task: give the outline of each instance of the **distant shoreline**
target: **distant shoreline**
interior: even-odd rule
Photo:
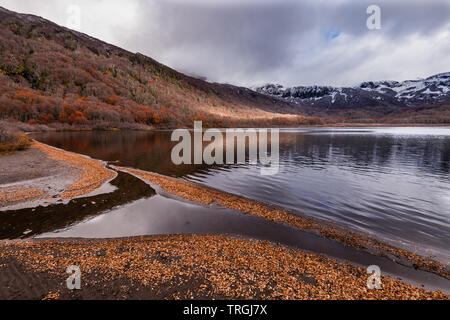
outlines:
[[[290,126],[283,127],[277,126],[248,127],[236,127],[238,130],[239,128],[246,129],[250,128],[273,129],[291,129],[314,128],[367,128],[400,127],[450,127],[450,124],[394,124],[372,123],[338,123],[336,124],[312,125]],[[149,127],[145,129],[141,128],[123,128],[121,129],[117,128],[101,129],[82,127],[77,127],[67,128],[62,130],[49,127],[45,130],[33,130],[26,132],[27,135],[38,134],[49,132],[59,132],[63,133],[72,132],[85,132],[104,131],[108,132],[121,131],[139,131],[143,132],[172,131],[178,129],[194,129],[190,127]],[[225,127],[220,129],[236,128],[234,127]],[[209,127],[205,127],[207,130]]]

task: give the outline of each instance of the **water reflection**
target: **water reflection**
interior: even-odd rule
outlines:
[[[118,161],[119,165],[144,169],[154,172],[158,172],[171,176],[180,177],[186,174],[193,173],[202,166],[194,167],[187,165],[176,166],[172,164],[170,155],[172,148],[176,143],[170,142],[171,132],[167,131],[160,131],[156,133],[151,133],[142,131],[112,132],[98,131],[100,132],[78,132],[50,133],[35,135],[39,140],[56,147],[87,155],[99,159],[112,162]]]
[[[68,204],[56,204],[45,207],[40,207],[33,209],[26,209],[2,212],[0,222],[0,239],[11,239],[26,238],[60,229],[67,228],[115,207],[123,205],[144,198],[149,198],[156,195],[155,191],[142,181],[127,174],[119,173],[116,179],[110,183],[118,188],[114,192],[91,197],[71,200]]]

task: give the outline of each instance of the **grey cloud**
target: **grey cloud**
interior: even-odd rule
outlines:
[[[119,14],[96,22],[95,12],[90,12],[83,31],[133,51],[139,51],[181,71],[204,76],[213,81],[226,82],[242,85],[251,85],[269,82],[279,82],[286,85],[316,84],[347,85],[369,80],[416,78],[450,70],[450,29],[450,2],[446,0],[353,0],[258,0],[129,0],[133,12],[120,12],[121,2],[117,0],[104,1],[96,0],[23,0],[20,8],[31,13],[40,13],[53,20],[64,21],[64,7],[60,2],[80,4],[86,10],[95,10],[88,4],[95,3],[96,10],[106,9],[114,2]],[[366,27],[366,7],[375,3],[382,8],[382,30],[370,32]],[[17,0],[0,0],[0,4],[16,6]],[[128,17],[121,24],[121,14]]]
[[[161,1],[157,3],[160,16],[158,33],[146,34],[143,39],[149,37],[158,42],[157,53],[163,56],[165,52],[179,48],[186,48],[193,51],[180,50],[180,56],[204,52],[210,57],[210,61],[203,61],[203,63],[215,63],[232,70],[235,66],[243,68],[249,72],[262,71],[279,67],[284,64],[291,63],[292,51],[298,43],[299,36],[305,33],[313,22],[311,18],[302,14],[303,10],[298,10],[298,6],[291,3],[281,3],[276,6],[270,5],[242,5],[219,7],[210,5],[206,6],[178,3],[165,3]],[[146,14],[143,10],[142,20],[146,20]]]
[[[378,59],[377,55],[393,53],[385,51],[397,42],[399,47],[406,44],[411,35],[430,36],[448,26],[450,19],[450,3],[446,1],[386,1],[377,1],[382,10],[382,30],[377,32],[384,38],[386,45],[375,52],[367,48],[359,48],[352,52],[351,48],[372,34],[366,27],[366,8],[374,1],[271,1],[260,4],[253,2],[249,4],[237,3],[228,5],[211,3],[206,5],[186,2],[160,1],[154,2],[159,13],[157,21],[150,22],[158,26],[155,33],[141,35],[142,40],[139,49],[174,67],[192,73],[206,75],[210,80],[249,85],[266,82],[278,81],[288,84],[328,83],[332,84],[353,83],[367,79],[371,75],[350,74],[352,69],[357,69],[361,64]],[[331,31],[352,37],[347,44],[350,60],[325,58],[333,55],[334,43],[327,43],[326,34]],[[141,18],[144,22],[150,14],[146,9],[155,11],[155,5],[148,6],[142,3]],[[314,60],[316,55],[323,55],[325,59],[319,63],[308,64],[309,59]],[[345,80],[333,76],[340,73],[345,75]],[[381,69],[392,70],[389,65],[380,65]],[[417,71],[417,77],[427,72],[422,69]],[[386,72],[386,76],[393,77],[391,72]],[[430,74],[436,70],[430,68]],[[144,45],[146,39],[151,39]]]

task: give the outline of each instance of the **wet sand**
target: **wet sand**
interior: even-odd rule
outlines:
[[[110,240],[30,241],[0,243],[0,298],[7,299],[198,299],[449,299],[447,295],[440,292],[430,292],[390,278],[382,276],[382,290],[368,290],[367,285],[368,275],[364,269],[330,259],[322,256],[274,245],[266,241],[255,241],[217,236],[174,235],[170,236]],[[81,290],[69,291],[66,286],[66,267],[76,264],[81,270]]]
[[[32,207],[42,204],[66,200],[86,195],[96,190],[109,181],[116,177],[117,173],[106,168],[104,163],[84,156],[57,149],[38,142],[34,141],[30,149],[13,155],[0,157],[0,211],[28,207]]]

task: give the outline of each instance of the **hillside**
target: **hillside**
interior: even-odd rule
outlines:
[[[0,118],[12,119],[31,124],[47,124],[59,127],[82,126],[94,128],[117,127],[138,127],[142,125],[157,127],[192,127],[193,120],[203,120],[206,126],[220,127],[243,126],[290,126],[302,124],[316,124],[321,121],[316,117],[304,116],[308,109],[247,89],[229,85],[213,84],[181,74],[139,53],[135,54],[80,33],[57,25],[40,17],[15,13],[0,7]]]

